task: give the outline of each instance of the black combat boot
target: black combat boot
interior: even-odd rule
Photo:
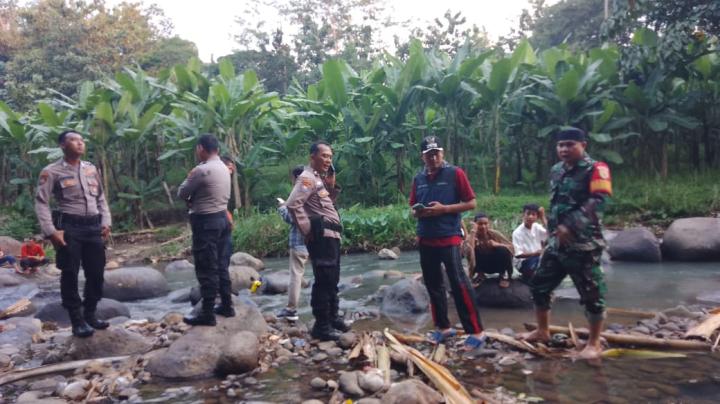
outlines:
[[[340,338],[340,333],[336,330],[328,323],[319,323],[317,320],[311,331],[311,336],[321,341],[338,341]]]
[[[233,305],[231,296],[227,297],[221,297],[221,303],[213,308],[213,312],[218,315],[226,317],[234,317],[236,314]]]
[[[202,306],[200,310],[197,314],[191,314],[183,317],[183,321],[187,324],[192,325],[196,325],[215,326],[216,322],[215,313],[213,312],[213,308],[214,302],[210,301],[203,300]]]
[[[95,329],[105,329],[109,327],[109,323],[105,321],[101,320],[96,317],[96,310],[94,309],[85,308],[83,313],[84,315],[84,319],[88,325]]]
[[[340,316],[334,318],[331,322],[331,326],[335,329],[341,332],[345,333],[350,331],[351,329],[350,325],[347,324]]]
[[[77,337],[84,338],[92,336],[94,332],[93,328],[89,325],[86,322],[83,318],[81,311],[79,308],[68,309],[69,316],[72,326],[72,334]]]

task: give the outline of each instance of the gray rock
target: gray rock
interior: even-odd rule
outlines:
[[[265,266],[262,260],[256,258],[249,254],[242,252],[236,252],[231,257],[231,265],[240,266],[248,266],[258,271],[264,270]]]
[[[38,391],[26,391],[28,392],[24,392],[17,397],[16,402],[19,403],[36,403],[41,400],[41,398],[44,394],[44,392]]]
[[[316,377],[311,380],[310,384],[313,389],[320,390],[324,389],[327,385],[326,381],[321,378],[317,377]]]
[[[14,317],[0,322],[4,329],[4,331],[0,333],[0,345],[8,344],[18,347],[28,346],[30,344],[32,336],[41,331],[42,324],[39,320],[29,317]]]
[[[385,274],[386,271],[382,270],[373,270],[365,272],[362,275],[362,279],[368,280],[373,279],[383,278]]]
[[[312,360],[317,363],[322,362],[328,359],[328,355],[325,353],[321,353],[323,352],[315,354],[312,358]]]
[[[334,380],[329,380],[328,379],[327,384],[328,389],[333,390],[338,389],[339,387],[339,383]]]
[[[85,397],[86,393],[86,389],[89,385],[89,380],[81,380],[79,381],[73,382],[67,385],[62,394],[65,398],[72,400],[79,400]]]
[[[353,332],[352,331],[345,333],[341,334],[338,343],[339,346],[344,349],[348,349],[354,346],[357,340],[357,335]]]
[[[10,356],[5,354],[0,353],[0,369],[6,368],[10,364],[12,360]]]
[[[232,289],[233,293],[237,293],[241,290],[249,288],[254,280],[260,279],[260,275],[255,268],[249,266],[233,265],[229,266],[229,273],[232,284]]]
[[[258,366],[259,350],[259,342],[257,337],[254,333],[247,331],[241,331],[233,336],[231,340],[224,346],[217,364],[217,373],[223,375],[244,373],[254,369]]]
[[[263,284],[260,291],[264,294],[286,294],[289,288],[290,278],[289,272],[285,271],[262,275]],[[306,288],[310,284],[304,277],[301,282],[301,287]]]
[[[404,279],[397,282],[388,288],[384,294],[381,306],[381,311],[385,314],[398,315],[426,313],[429,308],[429,297],[425,286],[420,282],[413,279]]]
[[[312,400],[308,400],[302,401],[302,403],[300,404],[325,404],[323,401],[315,399],[310,399]]]
[[[622,261],[653,262],[660,262],[662,258],[660,247],[660,242],[650,230],[644,227],[635,227],[637,228],[626,229],[618,233],[612,240],[608,242],[608,252],[613,261]]]
[[[439,404],[444,402],[443,397],[438,392],[416,379],[411,379],[399,383],[393,384],[388,391],[383,396],[381,400],[384,404]]]
[[[135,388],[129,387],[131,388],[126,388],[121,391],[118,395],[119,400],[126,400],[138,394],[139,394],[139,390]]]
[[[635,327],[631,330],[642,334],[648,335],[651,332],[649,328],[643,325]]]
[[[54,322],[61,327],[66,327],[70,325],[69,315],[66,309],[62,306],[60,302],[53,302],[47,304],[41,308],[35,316],[38,319],[44,322]],[[116,317],[130,317],[130,310],[125,304],[119,301],[107,298],[102,298],[98,304],[96,314],[99,319],[106,320]]]
[[[21,251],[22,243],[19,241],[7,236],[0,236],[0,249],[7,255],[12,255],[16,257],[20,257]]]
[[[12,287],[28,283],[32,283],[32,280],[28,277],[23,276],[18,274],[14,272],[5,272],[0,274],[0,287],[4,288],[7,287]]]
[[[331,348],[327,350],[328,357],[329,356],[334,357],[338,357],[342,355],[343,353],[343,349],[339,347],[334,347],[336,348]]]
[[[191,301],[191,293],[192,287],[187,287],[181,289],[175,290],[169,293],[167,297],[168,300],[173,303],[183,303]]]
[[[56,376],[52,377],[43,379],[33,382],[29,386],[30,390],[40,391],[55,392],[59,384],[64,383],[66,379],[62,376]]]
[[[382,404],[382,401],[378,399],[369,397],[365,397],[367,398],[363,398],[355,402],[355,404]]]
[[[396,246],[396,247],[391,248],[391,251],[395,253],[398,257],[401,255],[401,250],[400,248]]]
[[[153,342],[148,338],[136,333],[129,331],[122,327],[116,327],[114,326],[104,330],[95,330],[94,335],[89,338],[83,338],[73,337],[69,338],[64,347],[63,351],[65,359],[75,360],[138,354],[146,353],[153,348]]]
[[[250,331],[257,336],[267,331],[268,327],[258,307],[247,304],[241,303],[235,305],[236,316],[231,318],[217,317],[218,323],[215,327],[196,326],[191,328],[186,334],[172,342],[169,348],[151,358],[146,368],[153,376],[175,379],[190,378],[204,378],[211,377],[216,371],[225,346],[238,334],[243,331]]]
[[[664,259],[679,261],[720,261],[720,218],[713,218],[695,217],[675,220],[664,234],[662,246],[662,254]]]
[[[518,280],[511,281],[510,286],[506,288],[499,287],[499,278],[489,278],[480,284],[475,290],[476,301],[479,306],[487,307],[508,308],[515,308],[530,307],[533,305],[532,300],[532,295],[529,287],[525,283]]]
[[[104,297],[121,301],[128,301],[151,298],[166,295],[169,291],[169,287],[167,281],[161,272],[149,267],[126,267],[105,272],[104,277],[105,280],[103,293]]]
[[[398,255],[393,251],[389,249],[383,248],[378,253],[378,258],[382,260],[396,260],[398,259]]]
[[[364,391],[360,387],[358,383],[358,372],[353,371],[351,372],[341,372],[339,379],[339,384],[340,390],[347,394],[351,396],[357,397],[361,397],[365,395]]]
[[[189,271],[194,270],[194,265],[187,260],[177,260],[179,261],[174,261],[168,264],[163,270],[167,273],[180,272],[185,271]]]
[[[358,375],[358,383],[360,387],[366,392],[370,393],[374,393],[381,390],[384,386],[384,380],[382,374],[378,369],[372,369],[366,372],[360,372]]]

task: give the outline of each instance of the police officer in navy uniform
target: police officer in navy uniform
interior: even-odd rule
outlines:
[[[230,226],[227,216],[227,205],[230,198],[231,182],[230,172],[218,155],[219,143],[215,135],[205,134],[199,138],[195,151],[200,164],[193,169],[178,189],[178,197],[188,202],[190,209],[190,220],[192,231],[192,246],[196,275],[199,283],[202,300],[202,305],[199,312],[184,317],[184,322],[191,325],[203,325],[212,326],[216,325],[215,313],[229,318],[235,315],[232,301],[231,284],[228,273],[223,267],[223,259],[226,255]],[[219,293],[222,302],[215,308],[215,299]]]
[[[74,131],[66,131],[59,134],[58,141],[64,155],[63,158],[47,166],[41,171],[36,192],[35,209],[43,236],[51,241],[56,250],[56,263],[61,272],[60,282],[62,304],[68,311],[72,325],[72,334],[79,337],[90,337],[96,329],[108,328],[109,324],[96,318],[96,307],[103,294],[104,269],[106,261],[104,241],[110,234],[111,218],[100,174],[92,163],[80,159],[85,152],[85,145],[82,135]],[[86,280],[83,300],[78,292],[78,272],[82,264]],[[49,203],[53,195],[60,213],[53,220]]]

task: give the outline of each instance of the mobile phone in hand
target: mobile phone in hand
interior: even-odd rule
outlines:
[[[422,210],[426,208],[427,207],[423,204],[421,203],[417,203],[411,207],[413,208],[411,209],[418,210]]]

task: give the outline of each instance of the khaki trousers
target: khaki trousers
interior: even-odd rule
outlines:
[[[289,260],[290,280],[288,290],[288,308],[293,309],[297,309],[305,268],[305,265],[308,259],[308,253],[299,251],[291,248],[289,251]]]

